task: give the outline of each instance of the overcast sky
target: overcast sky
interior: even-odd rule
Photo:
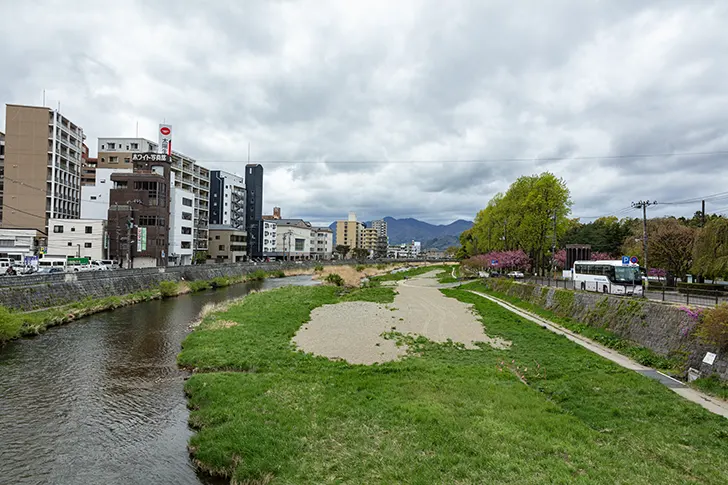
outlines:
[[[281,205],[284,215],[328,223],[355,210],[360,219],[409,216],[435,223],[472,218],[496,192],[506,189],[518,176],[549,170],[568,181],[577,217],[617,213],[638,199],[673,201],[728,191],[728,154],[635,158],[598,158],[642,154],[728,152],[728,1],[575,1],[397,0],[225,1],[156,0],[147,2],[118,0],[0,0],[0,103],[41,104],[44,88],[48,107],[61,102],[61,111],[84,128],[93,154],[98,136],[134,136],[137,121],[140,135],[156,141],[157,125],[164,119],[174,127],[174,147],[211,168],[243,173],[249,142],[253,160],[265,165],[265,210]],[[700,204],[658,207],[653,213],[693,214]],[[711,201],[707,208],[728,211],[728,196]]]

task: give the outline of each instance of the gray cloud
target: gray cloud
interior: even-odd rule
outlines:
[[[205,6],[193,0],[144,2],[81,1],[64,4],[51,1],[22,2],[0,0],[0,10],[14,20],[0,30],[1,101],[37,105],[45,88],[50,107],[60,101],[63,112],[84,127],[93,153],[97,136],[132,136],[138,122],[141,136],[155,137],[156,125],[164,119],[175,126],[175,147],[211,167],[242,173],[250,142],[253,158],[266,168],[265,206],[281,205],[285,214],[319,221],[334,220],[355,209],[362,219],[411,216],[438,223],[474,216],[496,192],[503,191],[519,176],[548,170],[567,180],[573,196],[575,216],[616,213],[637,199],[679,200],[722,191],[725,184],[724,156],[579,159],[583,157],[728,150],[727,35],[728,5],[718,0],[687,4],[676,1],[519,2],[467,0],[444,2],[417,0],[354,2],[310,0],[232,2],[221,0]],[[654,211],[693,214],[695,206],[665,206]]]

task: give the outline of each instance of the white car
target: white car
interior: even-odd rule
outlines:
[[[514,271],[507,274],[508,278],[521,279],[525,277],[524,273],[523,273],[519,271]]]
[[[91,270],[98,271],[106,271],[110,269],[101,261],[93,261],[90,263],[91,269]]]

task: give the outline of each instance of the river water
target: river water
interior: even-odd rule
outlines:
[[[99,314],[53,329],[38,337],[13,342],[0,349],[0,484],[208,484],[213,482],[195,473],[185,446],[192,433],[187,424],[188,414],[183,388],[186,373],[176,367],[176,358],[190,322],[195,319],[204,304],[242,296],[254,288],[268,289],[290,284],[313,285],[309,275],[241,285],[159,301],[152,301]]]

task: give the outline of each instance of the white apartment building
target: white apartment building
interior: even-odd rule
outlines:
[[[97,167],[96,174],[95,185],[81,186],[81,219],[107,219],[109,206],[109,197],[110,191],[113,187],[113,183],[110,178],[111,174],[116,173],[131,173],[132,169],[118,168],[104,168],[98,169]]]
[[[272,257],[276,256],[277,240],[277,226],[276,222],[269,221],[265,220],[267,221],[262,221],[263,227],[263,253],[264,257]]]
[[[208,251],[208,236],[210,188],[210,170],[200,165],[193,159],[179,152],[172,151],[171,171],[175,176],[174,186],[194,194],[193,221],[193,250]],[[131,157],[133,153],[158,151],[159,144],[143,138],[129,138],[105,137],[98,139],[98,157],[97,168],[122,168],[132,168]]]
[[[277,232],[276,251],[283,259],[290,260],[301,260],[310,259],[311,252],[312,228],[310,224],[302,220],[290,219],[276,220]]]
[[[108,244],[106,229],[106,220],[90,219],[63,219],[53,218],[49,220],[49,227],[47,251],[47,255],[77,257],[87,257],[93,260],[106,259]]]
[[[210,172],[210,224],[221,225],[232,227],[240,229],[245,228],[245,183],[244,178],[231,173],[219,170],[214,170]]]
[[[174,185],[175,174],[171,173],[172,185],[170,196],[170,215],[168,259],[170,265],[188,265],[192,264],[193,253],[194,249],[194,221],[193,219],[195,196],[193,192],[179,188]]]
[[[311,259],[327,260],[332,259],[333,249],[333,231],[326,227],[312,227],[311,244]]]

